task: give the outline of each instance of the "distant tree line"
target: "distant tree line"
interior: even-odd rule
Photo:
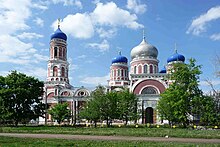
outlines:
[[[13,124],[17,126],[20,123],[24,124],[28,123],[32,120],[35,120],[44,115],[45,105],[41,102],[43,93],[43,86],[44,86],[43,82],[33,77],[25,75],[26,74],[18,73],[17,71],[13,71],[5,77],[1,76],[0,77],[0,124]]]

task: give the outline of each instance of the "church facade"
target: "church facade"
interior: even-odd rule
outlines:
[[[155,123],[160,124],[162,121],[157,113],[156,105],[157,107],[157,102],[160,98],[160,94],[164,92],[171,82],[171,81],[167,80],[167,74],[172,68],[173,63],[178,63],[176,62],[184,63],[185,59],[183,55],[177,53],[177,51],[167,59],[167,64],[160,72],[158,66],[159,60],[157,59],[158,55],[158,51],[156,47],[152,45],[147,42],[143,34],[143,39],[141,43],[133,48],[130,53],[131,60],[128,66],[128,59],[119,52],[119,55],[112,59],[112,63],[110,69],[110,79],[108,82],[109,88],[114,91],[119,91],[127,88],[138,97],[139,101],[139,106],[142,113],[139,122],[143,124],[150,123]],[[128,70],[130,67],[130,71]]]
[[[127,88],[132,92],[138,96],[139,102],[139,106],[142,113],[139,121],[138,122],[143,124],[148,123],[162,123],[157,113],[156,106],[157,102],[160,98],[160,94],[164,92],[171,82],[167,80],[166,76],[172,68],[172,64],[178,62],[184,63],[185,59],[183,55],[177,53],[177,51],[167,59],[167,64],[160,72],[158,66],[159,60],[157,59],[158,55],[158,51],[156,47],[148,43],[143,34],[143,39],[141,43],[132,49],[130,55],[131,60],[128,64],[128,59],[120,53],[114,58],[112,60],[110,68],[110,76],[108,81],[108,85],[105,86],[107,91],[120,91]],[[67,38],[66,34],[62,32],[59,25],[57,29],[51,36],[50,45],[50,57],[48,63],[48,67],[47,80],[45,81],[44,88],[45,92],[44,97],[44,102],[48,104],[49,107],[53,107],[57,103],[67,102],[71,111],[72,117],[70,123],[76,123],[78,113],[83,104],[91,95],[91,91],[84,87],[76,87],[72,86],[69,82],[68,74],[69,68],[69,64],[67,60]],[[45,123],[50,123],[52,120],[50,115],[46,114]]]

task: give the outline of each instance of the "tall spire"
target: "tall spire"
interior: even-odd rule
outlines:
[[[118,54],[121,55],[121,51],[118,51]]]
[[[174,52],[177,53],[177,44],[175,42],[174,48]]]
[[[58,18],[58,28],[60,28],[60,18]]]
[[[145,30],[143,28],[143,40],[145,40]]]

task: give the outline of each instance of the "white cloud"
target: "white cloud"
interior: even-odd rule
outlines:
[[[33,20],[38,26],[43,27],[44,26],[44,22],[43,19],[42,19],[38,17],[37,18]]]
[[[140,0],[127,0],[127,5],[126,6],[128,9],[133,11],[138,14],[144,14],[142,13],[146,12],[147,8],[147,5],[146,4],[142,4],[141,5]]]
[[[75,64],[73,64],[72,60],[73,62],[72,58],[68,58],[69,66],[69,71],[75,72],[74,71],[79,68],[79,66]]]
[[[89,42],[88,47],[92,47],[91,48],[99,50],[100,52],[104,52],[109,50],[110,47],[108,41],[106,40],[104,40],[100,43],[90,43]]]
[[[72,5],[76,6],[81,9],[82,9],[82,4],[80,0],[52,0],[52,1],[54,4],[63,3],[64,6],[72,6]]]
[[[77,59],[84,59],[88,56],[84,55],[81,55],[76,58]]]
[[[41,80],[45,81],[47,74],[47,68],[45,67],[31,66],[26,66],[24,67],[15,69],[18,71],[22,73],[25,73],[26,75],[36,77],[40,79]]]
[[[76,38],[84,38],[84,39],[92,37],[94,34],[94,30],[92,22],[89,15],[86,13],[80,14],[82,13],[77,13],[74,15],[67,15],[63,20],[61,23],[61,28],[66,34],[70,34],[72,36]],[[52,26],[53,26],[54,30],[58,29],[57,28],[57,21],[55,21]]]
[[[45,61],[47,57],[36,53],[37,51],[38,50],[34,49],[32,44],[30,43],[25,43],[21,41],[17,38],[13,36],[7,35],[0,35],[0,49],[1,55],[0,62],[4,62],[18,64],[24,64],[37,63],[40,61]]]
[[[26,75],[36,77],[40,79],[41,80],[45,80],[46,78],[47,72],[46,68],[38,67],[28,66],[24,66],[26,67],[11,69],[13,70],[17,70],[19,72],[26,74]],[[8,71],[0,71],[0,75],[2,76],[6,76],[12,72]]]
[[[31,33],[25,32],[19,35],[17,35],[18,38],[23,39],[36,39],[44,37],[43,36],[43,35],[35,33]]]
[[[110,77],[109,73],[108,75],[100,77],[86,77],[82,80],[79,82],[86,84],[92,85],[96,86],[101,84],[102,85],[107,85],[107,80],[109,80],[109,75]]]
[[[30,7],[31,5],[31,1],[29,0],[15,0],[17,1],[11,0],[2,0],[0,3],[1,3],[0,8],[0,22],[1,34],[11,34],[17,31],[18,30],[24,30],[29,28],[29,27],[25,22],[31,15]]]
[[[216,33],[218,34],[214,34],[210,36],[210,39],[216,41],[220,41],[220,33]]]
[[[42,10],[47,10],[48,8],[49,7],[40,3],[34,3],[31,5],[34,9],[35,8]]]
[[[72,36],[76,38],[81,38],[85,39],[90,38],[94,35],[94,30],[98,33],[101,38],[110,38],[114,36],[117,32],[117,28],[115,27],[126,27],[132,29],[144,28],[143,27],[143,25],[138,23],[137,21],[138,17],[134,14],[130,14],[130,12],[122,9],[117,6],[114,2],[109,2],[105,4],[98,2],[97,1],[96,6],[96,7],[93,12],[89,13],[82,13],[70,14],[65,17],[61,23],[61,29],[67,34]],[[57,21],[53,21],[52,27],[53,27],[55,31],[57,28]],[[107,25],[110,29],[104,29]],[[56,2],[60,2],[60,0],[56,0]]]
[[[82,9],[83,8],[82,4],[80,0],[75,0],[75,4],[78,8]]]
[[[201,33],[206,31],[207,27],[207,23],[208,23],[215,20],[220,18],[220,6],[215,6],[217,7],[214,7],[208,10],[206,13],[201,15],[192,21],[192,22],[186,33],[188,34],[191,33],[194,35],[200,35]]]
[[[130,14],[130,12],[120,8],[113,2],[109,2],[105,4],[101,3],[97,3],[96,6],[95,10],[91,13],[92,20],[93,20],[95,24],[99,25],[114,26],[124,26],[128,28],[134,29],[143,28],[143,25],[136,22],[138,18],[137,17],[135,14]]]
[[[0,43],[1,41],[0,47],[0,51],[2,56],[11,56],[22,55],[33,52],[37,51],[35,49],[34,51],[32,44],[28,43],[25,43],[21,41],[17,38],[9,35],[1,35],[0,38]]]
[[[110,38],[114,37],[117,33],[117,29],[115,28],[113,28],[106,30],[102,28],[97,28],[96,31],[99,35],[100,38]]]
[[[33,57],[35,57],[37,62],[40,61],[46,61],[50,59],[48,58],[50,57],[39,54],[34,54]]]

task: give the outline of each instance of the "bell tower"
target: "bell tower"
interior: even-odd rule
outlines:
[[[61,31],[60,26],[60,20],[58,20],[58,27],[56,31],[51,35],[50,46],[50,50],[49,48],[50,53],[50,57],[48,63],[47,82],[53,83],[56,85],[60,85],[62,84],[65,88],[69,83],[68,73],[69,69],[69,64],[67,60],[67,45],[66,40],[67,42],[67,38],[66,34]],[[66,86],[64,86],[65,84]]]
[[[67,44],[66,42],[67,38],[66,34],[61,31],[60,28],[60,22],[58,19],[58,27],[56,31],[51,35],[50,46],[50,58],[48,62],[48,66],[47,81],[49,82],[53,82],[58,84],[60,83],[64,83],[69,84],[68,72],[69,70],[69,64],[67,61]]]

